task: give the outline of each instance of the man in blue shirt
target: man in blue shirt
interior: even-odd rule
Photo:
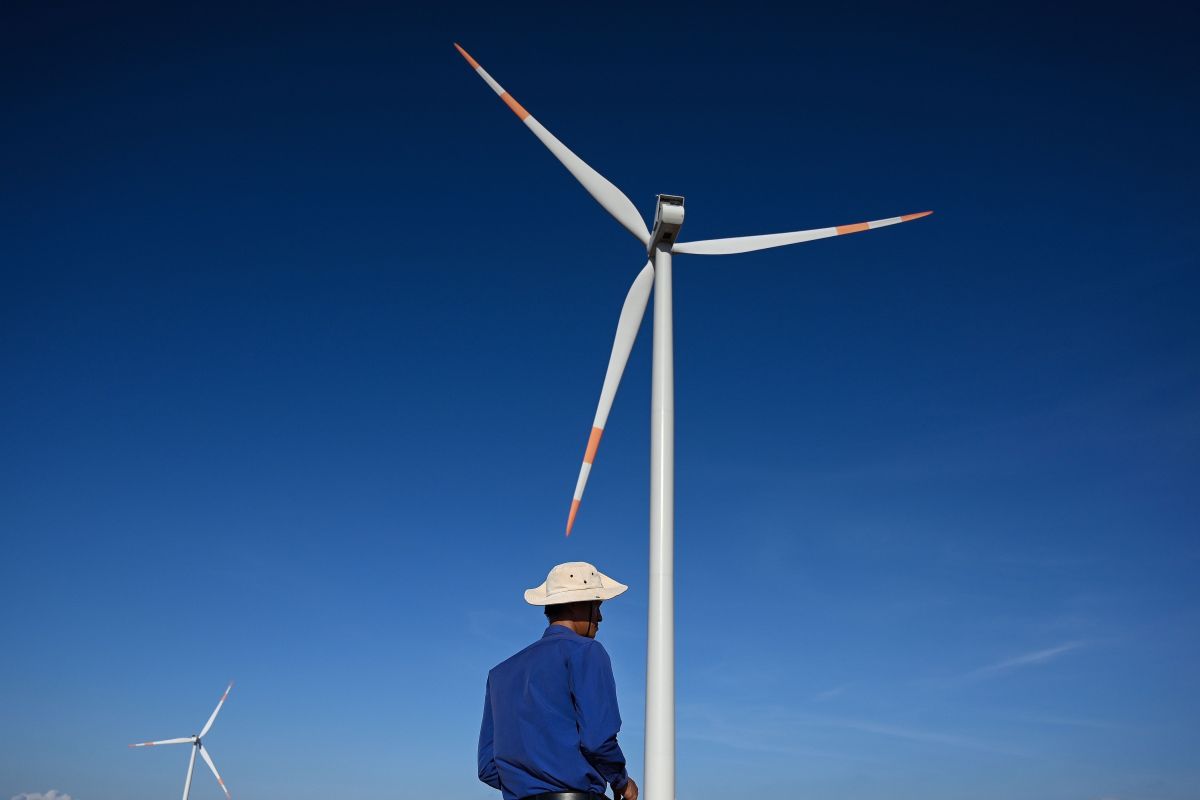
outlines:
[[[601,621],[600,604],[628,589],[583,561],[554,566],[543,585],[525,592],[526,603],[543,607],[550,623],[540,639],[489,671],[478,751],[478,774],[481,781],[502,791],[504,800],[599,800],[609,784],[617,800],[638,800],[638,785],[626,773],[624,756],[616,740],[621,725],[610,659],[602,645],[594,639]]]

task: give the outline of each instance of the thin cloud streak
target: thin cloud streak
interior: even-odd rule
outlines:
[[[872,720],[800,713],[782,707],[772,706],[754,709],[743,709],[735,721],[713,708],[702,705],[688,707],[687,712],[693,719],[686,737],[766,753],[791,753],[799,755],[825,755],[860,761],[862,757],[852,754],[823,753],[806,748],[779,744],[794,739],[800,728],[834,728],[926,744],[968,749],[1004,755],[1025,757],[1029,754],[1014,748],[957,734],[910,728]]]
[[[757,741],[748,736],[746,730],[713,733],[703,732],[699,733],[679,732],[679,738],[692,741],[706,742],[734,749],[771,755],[783,755],[824,759],[832,759],[851,762],[881,764],[881,760],[857,755],[777,742]]]
[[[1067,653],[1083,647],[1085,643],[1078,641],[1069,641],[1057,646],[1027,653],[997,662],[972,671],[963,676],[964,681],[979,680],[999,675],[1012,670],[1028,666],[1045,663],[1054,660]]]
[[[814,701],[824,701],[832,699],[841,695],[844,693],[847,687],[846,685],[840,685],[815,694],[811,699]]]
[[[1102,720],[1046,715],[1030,714],[1014,714],[1007,717],[1016,721],[1032,724],[1053,726],[1087,728],[1101,730],[1118,730],[1124,727],[1115,723]]]
[[[1006,755],[1023,756],[1028,755],[1018,750],[955,734],[908,728],[869,720],[852,719],[829,717],[803,716],[798,721],[802,724],[833,727],[896,738],[922,743],[944,745]]]

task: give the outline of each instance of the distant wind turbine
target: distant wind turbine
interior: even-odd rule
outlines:
[[[227,797],[231,799],[231,795],[218,772],[212,759],[203,745],[201,740],[209,732],[233,685],[232,680],[199,734],[187,737],[133,744],[128,746],[133,748],[188,743],[193,745],[189,761],[182,798],[188,800],[196,756],[198,752],[212,772]]]
[[[456,43],[455,47],[476,72],[605,210],[646,247],[648,261],[630,287],[620,314],[615,339],[567,521],[566,534],[570,534],[615,395],[653,288],[655,296],[653,343],[651,453],[651,502],[647,678],[645,737],[645,795],[648,800],[675,800],[675,751],[673,587],[674,422],[672,287],[672,254],[727,255],[799,243],[893,225],[927,216],[929,211],[866,222],[810,230],[679,243],[676,238],[684,219],[683,196],[658,195],[653,229],[648,229],[642,216],[627,196],[558,140]]]

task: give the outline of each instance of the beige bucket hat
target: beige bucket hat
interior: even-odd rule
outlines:
[[[595,600],[608,600],[625,592],[629,587],[603,574],[588,562],[567,562],[551,568],[546,580],[539,586],[525,591],[524,596],[526,603],[537,606],[544,606]]]

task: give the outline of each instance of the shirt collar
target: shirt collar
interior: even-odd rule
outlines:
[[[568,635],[571,636],[580,636],[572,630],[564,626],[560,626],[555,624],[550,624],[544,632],[541,638],[546,638],[552,636]]]

